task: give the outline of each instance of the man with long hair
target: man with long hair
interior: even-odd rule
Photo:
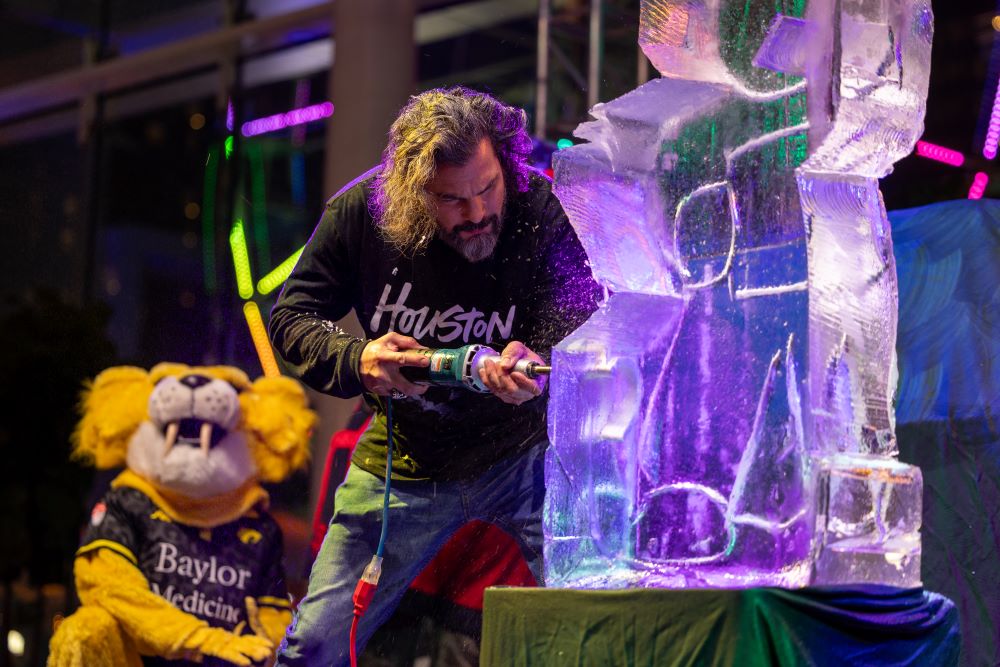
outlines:
[[[521,358],[544,364],[552,346],[578,327],[595,308],[599,292],[582,249],[546,178],[526,164],[531,149],[524,112],[483,93],[459,87],[431,90],[411,98],[392,125],[382,163],[332,198],[270,316],[271,339],[291,371],[316,390],[342,397],[364,394],[375,415],[357,444],[347,478],[337,492],[333,519],[311,572],[309,587],[279,653],[280,666],[347,664],[355,585],[379,544],[390,409],[392,417],[392,479],[387,542],[378,590],[357,631],[359,648],[389,616],[409,584],[456,530],[473,518],[494,523],[515,537],[537,581],[542,582],[541,508],[544,495],[543,452],[547,445],[545,382],[512,370]],[[486,362],[480,376],[489,393],[415,383],[404,378],[401,367],[428,365],[421,348],[459,347],[476,342],[501,351],[501,356]],[[358,340],[332,324],[354,308],[367,337]]]

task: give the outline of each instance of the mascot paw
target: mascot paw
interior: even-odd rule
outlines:
[[[51,641],[47,667],[88,667],[112,665],[126,667],[141,667],[141,661],[138,654],[128,644],[117,621],[106,610],[93,606],[83,606],[75,613],[63,619],[56,628]]]
[[[274,644],[266,638],[254,635],[236,635],[219,628],[202,628],[193,633],[185,644],[185,648],[222,659],[243,667],[248,667],[253,663],[266,661],[271,656],[274,650]]]

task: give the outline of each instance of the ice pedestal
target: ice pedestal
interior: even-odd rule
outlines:
[[[578,587],[665,586],[669,587],[802,586],[812,583],[879,583],[907,586],[919,584],[920,471],[896,461],[893,408],[897,290],[891,239],[877,180],[911,149],[922,128],[932,23],[927,2],[891,0],[793,2],[776,16],[773,2],[750,0],[737,12],[720,0],[648,0],[641,4],[640,45],[664,76],[591,111],[595,119],[575,132],[588,142],[555,154],[555,190],[590,257],[595,276],[612,295],[597,313],[553,351],[545,519],[547,584]]]

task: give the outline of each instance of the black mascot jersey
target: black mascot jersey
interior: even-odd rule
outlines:
[[[270,515],[251,510],[237,520],[211,528],[202,528],[176,523],[144,493],[134,487],[113,488],[94,508],[89,526],[77,555],[104,547],[129,560],[148,579],[151,590],[178,608],[204,620],[210,625],[232,631],[239,625],[248,626],[245,597],[253,597],[258,604],[288,608],[286,585],[281,564],[282,540],[279,527]]]

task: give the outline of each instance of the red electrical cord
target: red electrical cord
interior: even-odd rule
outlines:
[[[350,647],[349,651],[351,667],[357,667],[357,659],[355,642],[359,620],[365,612],[374,596],[381,573],[382,556],[387,536],[391,482],[392,450],[393,446],[392,439],[392,401],[390,397],[387,401],[387,447],[385,484],[383,504],[381,534],[376,552],[367,566],[359,580],[353,595],[354,611],[350,633]]]
[[[350,661],[351,667],[356,667],[357,663],[356,644],[356,637],[359,621],[369,606],[375,594],[381,572],[382,557],[375,555],[366,567],[362,576],[359,580],[353,595],[354,611],[350,632]]]
[[[350,644],[350,663],[351,667],[357,667],[356,640],[357,631],[360,614],[355,613],[352,622],[350,630],[350,636],[349,640]]]

